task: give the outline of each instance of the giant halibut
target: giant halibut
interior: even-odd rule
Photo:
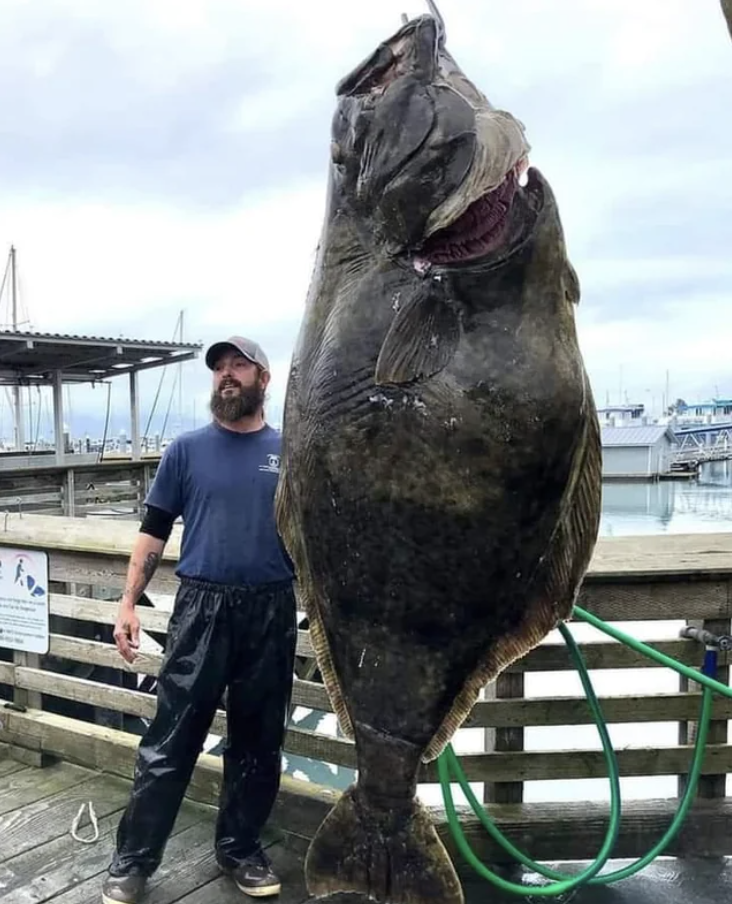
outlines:
[[[463,74],[446,49],[443,21],[431,3],[432,13],[407,22],[337,86],[325,221],[286,392],[277,516],[282,537],[296,565],[318,663],[341,726],[357,747],[358,777],[322,823],[305,858],[308,888],[317,896],[348,890],[389,902],[457,904],[463,899],[458,877],[425,809],[415,795],[420,764],[438,756],[472,707],[481,688],[569,616],[597,537],[601,490],[601,451],[596,412],[575,331],[574,306],[579,300],[579,282],[568,259],[557,204],[547,180],[532,167],[521,185],[528,149],[521,122],[494,107]]]
[[[721,0],[722,11],[726,21],[731,38],[732,36],[732,0]]]

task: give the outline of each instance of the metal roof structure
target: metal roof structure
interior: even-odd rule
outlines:
[[[603,447],[645,447],[654,446],[662,438],[666,436],[672,444],[676,441],[675,434],[668,425],[648,425],[646,426],[607,427],[601,427],[601,441]]]
[[[18,298],[16,248],[11,246],[5,273],[0,279],[0,302],[5,286],[9,287],[9,307],[13,326],[12,331],[0,331],[0,385],[11,386],[13,394],[14,448],[22,452],[26,447],[21,395],[23,387],[50,385],[53,391],[53,409],[56,462],[62,465],[65,455],[63,388],[65,384],[98,383],[125,374],[129,381],[132,460],[141,458],[138,373],[143,370],[181,363],[197,357],[202,347],[201,343],[163,342],[50,333],[18,331]],[[183,311],[179,319],[181,339]]]
[[[685,403],[679,407],[680,412],[687,413],[696,408],[712,408],[732,406],[732,399],[726,398],[713,398],[696,402]]]
[[[59,373],[64,383],[97,382],[121,375],[181,362],[197,357],[203,346],[199,343],[179,343],[45,333],[0,331],[0,385],[52,385]]]
[[[674,430],[675,434],[681,437],[689,435],[700,435],[718,432],[728,431],[732,430],[732,421],[726,421],[724,422],[699,424],[685,425],[675,425]]]

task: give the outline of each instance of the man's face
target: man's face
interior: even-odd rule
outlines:
[[[255,364],[236,351],[232,350],[223,353],[216,362],[213,372],[213,389],[211,399],[211,411],[221,421],[231,423],[257,413],[263,405],[266,387],[269,381],[269,374],[260,370]]]

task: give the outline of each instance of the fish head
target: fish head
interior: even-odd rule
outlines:
[[[351,213],[362,240],[385,251],[388,256],[413,263],[415,267],[473,262],[497,251],[504,239],[521,177],[528,166],[529,147],[523,124],[510,113],[497,109],[463,72],[446,48],[444,24],[431,3],[432,13],[408,21],[337,85],[337,107],[332,121],[331,172],[339,209]]]

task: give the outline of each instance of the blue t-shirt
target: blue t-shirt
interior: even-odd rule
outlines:
[[[180,435],[165,450],[146,500],[147,504],[161,508],[175,517],[182,517],[184,524],[177,575],[237,586],[258,584],[293,579],[293,568],[276,528],[274,512],[274,495],[278,480],[281,443],[280,433],[268,425],[261,430],[249,433],[236,433],[213,422],[205,427]]]

